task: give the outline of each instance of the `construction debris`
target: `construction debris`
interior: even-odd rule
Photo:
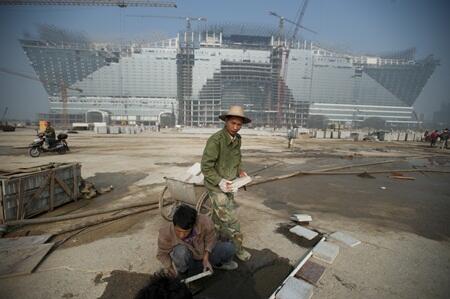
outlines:
[[[80,192],[81,196],[85,199],[91,199],[99,195],[100,195],[104,194],[113,190],[113,186],[111,185],[107,187],[102,187],[98,190],[93,183],[86,180],[82,179],[80,188]]]
[[[328,242],[324,240],[321,240],[313,249],[313,256],[318,259],[327,263],[332,264],[337,256],[339,252],[339,246]]]
[[[331,238],[340,242],[350,247],[354,247],[362,243],[360,241],[349,235],[345,233],[337,231],[331,234],[330,237]]]
[[[318,234],[318,233],[308,229],[298,225],[289,230],[290,232],[295,234],[299,236],[307,239],[310,240],[314,239]]]

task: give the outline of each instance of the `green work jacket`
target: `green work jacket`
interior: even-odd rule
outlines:
[[[241,136],[238,134],[233,142],[225,128],[209,137],[204,150],[201,165],[201,169],[204,176],[204,183],[206,188],[211,191],[222,192],[218,186],[221,179],[233,180],[238,176],[241,169]]]

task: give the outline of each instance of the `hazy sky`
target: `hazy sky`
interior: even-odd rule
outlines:
[[[372,53],[394,51],[413,47],[417,47],[417,58],[423,58],[433,53],[441,62],[416,102],[415,107],[418,113],[424,112],[426,117],[430,119],[433,111],[438,110],[442,102],[450,102],[450,1],[442,0],[310,0],[304,19],[302,24],[320,33],[316,35],[304,33],[305,38],[350,49],[355,52],[368,52]],[[175,9],[149,8],[81,7],[50,7],[46,6],[0,7],[0,67],[6,68],[31,75],[35,74],[17,39],[22,37],[24,32],[35,32],[35,24],[44,23],[75,31],[84,31],[91,40],[126,40],[138,38],[150,38],[161,33],[171,37],[184,28],[184,22],[171,19],[131,18],[126,16],[132,14],[142,14],[188,16],[203,16],[208,18],[208,23],[244,23],[277,25],[278,20],[268,15],[269,10],[294,20],[299,5],[303,0],[292,1],[284,0],[230,0],[224,1],[204,0],[175,1],[179,7]],[[48,111],[47,94],[40,83],[5,74],[0,73],[0,113],[8,105],[10,118],[34,118],[36,113]]]

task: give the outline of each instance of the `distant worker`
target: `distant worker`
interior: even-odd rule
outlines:
[[[234,242],[237,251],[236,256],[243,261],[250,259],[250,253],[243,248],[243,234],[241,233],[240,224],[236,214],[236,205],[233,192],[238,190],[232,190],[232,180],[238,177],[242,177],[247,175],[241,165],[241,137],[238,133],[243,124],[252,122],[249,118],[245,117],[243,108],[240,106],[231,106],[227,113],[219,116],[220,119],[225,122],[224,128],[211,136],[209,138],[204,149],[201,165],[201,169],[204,176],[204,183],[209,195],[212,205],[212,219],[219,234],[224,237],[229,238]]]
[[[424,133],[424,140],[422,141],[427,142],[431,141],[428,139],[430,139],[430,135],[428,130],[427,129]]]
[[[51,125],[50,121],[47,121],[46,126],[46,128],[44,132],[45,136],[45,140],[48,146],[49,147],[53,147],[56,142],[56,135],[55,130]]]
[[[288,143],[288,148],[291,148],[293,146],[294,142],[298,135],[298,127],[296,126],[291,127],[293,128],[288,129],[287,133]]]
[[[227,242],[217,241],[216,234],[212,220],[207,215],[197,214],[196,210],[186,205],[182,205],[177,208],[174,214],[172,223],[168,223],[159,230],[158,242],[157,259],[162,263],[165,268],[166,272],[174,276],[182,275],[183,276],[195,274],[204,270],[213,270],[213,267],[218,269],[227,270],[233,270],[237,268],[239,264],[232,260],[235,253],[235,245],[231,242]]]
[[[430,134],[430,147],[434,147],[434,146],[436,143],[439,136],[438,132],[439,131],[435,130]]]
[[[448,148],[448,144],[449,134],[448,128],[445,128],[441,134],[440,133],[441,143],[441,149],[446,149]]]

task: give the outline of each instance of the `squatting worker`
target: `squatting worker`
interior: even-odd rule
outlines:
[[[240,224],[236,215],[236,204],[234,200],[234,194],[231,186],[231,182],[234,178],[245,176],[246,174],[241,167],[241,137],[238,133],[243,124],[249,123],[252,121],[244,115],[243,107],[238,106],[231,106],[228,112],[218,117],[225,122],[225,127],[208,138],[202,157],[201,169],[204,176],[204,182],[205,186],[208,190],[212,205],[212,219],[219,234],[232,240],[236,247],[236,255],[240,260],[245,261],[250,258],[251,254],[242,247],[243,235],[240,229]]]
[[[227,242],[217,241],[216,234],[212,220],[207,215],[198,214],[196,210],[186,205],[182,205],[177,208],[174,214],[172,223],[167,223],[159,230],[157,258],[163,265],[168,273],[173,275],[190,276],[207,269],[212,270],[213,267],[218,269],[227,270],[233,270],[237,268],[239,264],[232,260],[235,253],[235,245],[231,242]]]

